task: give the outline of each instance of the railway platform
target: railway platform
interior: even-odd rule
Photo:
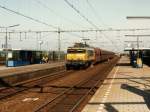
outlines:
[[[56,71],[64,69],[64,62],[52,62],[54,63],[44,64],[37,64],[24,66],[16,67],[10,67],[0,66],[0,86],[3,86],[3,82],[5,85],[5,83],[9,84],[13,84],[28,80],[32,79],[33,78],[39,77],[43,75],[43,76],[49,74],[47,73],[52,73]]]
[[[129,63],[130,61],[128,58],[123,56],[117,64],[110,73],[103,83],[92,98],[88,103],[83,109],[82,112],[150,112],[150,67],[144,65],[143,68],[132,68]]]

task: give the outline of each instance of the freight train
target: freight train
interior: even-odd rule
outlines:
[[[93,64],[104,61],[110,59],[114,57],[114,53],[109,51],[103,50],[99,48],[90,47],[89,45],[85,45],[80,43],[76,43],[73,47],[68,47],[67,51],[66,60],[66,69],[68,70],[72,68],[88,67],[89,66],[92,64]]]

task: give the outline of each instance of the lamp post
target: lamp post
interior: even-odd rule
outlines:
[[[60,61],[61,55],[60,53],[61,49],[61,37],[60,32],[61,34],[59,27],[58,29],[58,61]]]
[[[8,28],[10,28],[15,27],[21,25],[19,24],[15,24],[17,25],[13,25],[5,27],[1,26],[3,27],[0,26],[0,28],[4,28],[6,31],[5,43],[5,47],[4,45],[5,49],[6,60],[5,64],[8,65],[6,64],[7,62],[8,55],[7,57],[8,53],[8,36],[7,38]]]

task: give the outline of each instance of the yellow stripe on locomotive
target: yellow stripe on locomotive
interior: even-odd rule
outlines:
[[[67,52],[66,61],[66,66],[68,70],[70,67],[76,67],[87,66],[91,64],[93,62],[94,58],[94,49],[90,48],[68,48]]]

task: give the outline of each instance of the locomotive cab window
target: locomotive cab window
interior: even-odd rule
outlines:
[[[69,49],[68,48],[67,53],[85,53],[87,51],[83,49]]]

